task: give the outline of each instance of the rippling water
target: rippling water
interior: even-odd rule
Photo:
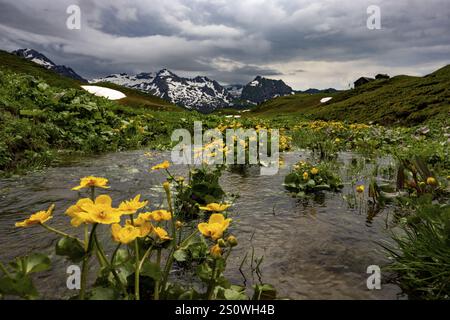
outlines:
[[[381,290],[369,291],[366,286],[366,268],[370,265],[384,265],[388,260],[375,242],[389,239],[386,223],[386,213],[381,213],[368,223],[365,215],[356,210],[349,209],[341,194],[326,193],[324,198],[306,203],[291,197],[282,186],[284,177],[289,171],[289,167],[301,158],[306,159],[307,153],[292,152],[284,154],[285,165],[276,176],[259,176],[259,168],[248,168],[245,172],[225,171],[221,180],[225,191],[239,195],[232,209],[233,224],[230,231],[239,238],[239,245],[230,257],[227,275],[235,284],[251,284],[259,280],[257,275],[251,272],[250,261],[253,246],[255,259],[264,256],[261,268],[262,280],[275,286],[280,296],[295,299],[396,299],[400,289],[392,285],[383,284]],[[144,155],[145,151],[135,151],[109,154],[94,158],[87,158],[63,167],[51,168],[24,176],[0,180],[0,239],[1,243],[0,260],[4,262],[35,251],[42,251],[51,254],[57,237],[38,227],[23,229],[14,229],[14,222],[25,218],[28,214],[47,208],[50,203],[56,203],[56,211],[50,224],[64,231],[81,234],[81,230],[71,228],[68,217],[62,213],[79,198],[80,194],[69,189],[79,183],[79,178],[88,175],[104,176],[110,180],[111,189],[106,192],[114,198],[114,204],[140,193],[144,199],[149,199],[152,205],[158,206],[165,201],[161,184],[164,179],[163,173],[149,173],[148,167],[170,157],[167,153],[153,152],[151,157]],[[52,256],[52,269],[37,276],[36,284],[44,298],[62,298],[74,294],[66,288],[66,268],[70,263],[59,257]],[[340,155],[341,162],[348,163],[355,155],[345,153]],[[172,169],[177,175],[186,174],[186,167],[176,166]],[[248,258],[243,268],[245,279],[238,270],[246,253]],[[103,229],[100,236],[101,240],[109,239],[109,230]]]

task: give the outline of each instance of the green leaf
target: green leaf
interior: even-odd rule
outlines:
[[[147,276],[157,281],[161,279],[162,275],[160,268],[156,263],[147,262],[142,266],[141,270],[140,275]]]
[[[130,256],[127,250],[123,249],[119,249],[116,254],[115,256],[114,263],[115,265],[119,265],[124,263],[130,260]]]
[[[268,284],[264,284],[260,285],[258,284],[253,286],[254,290],[254,293],[253,300],[272,300],[276,299],[277,294],[276,290],[272,285]]]
[[[95,287],[90,291],[91,295],[90,294],[89,300],[116,300],[118,296],[118,295],[115,290],[111,288],[99,287]]]
[[[247,298],[247,296],[241,292],[231,289],[225,289],[224,292],[224,296],[226,300],[246,300]]]
[[[15,261],[10,264],[18,273],[25,275],[36,272],[44,271],[50,268],[50,264],[51,262],[48,256],[40,253],[36,253],[21,258],[17,258]]]
[[[314,190],[319,191],[326,191],[331,189],[329,185],[325,184],[321,184],[321,185],[314,186]]]
[[[55,252],[56,254],[61,256],[65,256],[70,260],[73,262],[78,262],[82,260],[85,254],[84,248],[81,245],[76,239],[66,237],[62,237],[57,243],[55,248]]]
[[[176,250],[173,255],[174,259],[179,262],[183,262],[187,260],[188,256],[187,252],[185,250],[181,249],[177,250]]]
[[[15,278],[9,278],[5,276],[0,279],[0,293],[3,295],[11,295],[16,296],[27,299],[33,299],[38,297],[38,293],[30,277],[26,275],[21,275]]]

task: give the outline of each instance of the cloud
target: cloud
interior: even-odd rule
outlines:
[[[361,75],[381,72],[390,73],[424,74],[450,62],[450,44],[448,33],[450,26],[450,8],[445,0],[431,0],[426,2],[415,0],[338,1],[330,0],[219,0],[215,1],[197,0],[133,0],[94,1],[90,0],[61,0],[56,2],[48,0],[0,0],[0,44],[3,49],[11,50],[20,47],[32,47],[44,53],[57,63],[69,65],[85,77],[95,77],[115,72],[130,72],[153,71],[166,67],[182,75],[206,75],[225,83],[245,83],[260,75],[283,79],[294,88],[329,87],[345,88],[348,82]],[[68,30],[65,26],[66,8],[73,3],[79,5],[82,13],[82,30]],[[370,30],[366,28],[367,7],[374,4],[381,8],[381,30]]]

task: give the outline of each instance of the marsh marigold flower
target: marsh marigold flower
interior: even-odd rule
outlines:
[[[118,224],[113,224],[111,227],[111,233],[114,241],[120,243],[124,244],[128,244],[133,241],[141,235],[140,229],[131,225],[127,225],[123,227],[122,227]]]
[[[140,201],[140,194],[138,194],[135,198],[131,199],[130,200],[121,202],[119,206],[119,210],[124,214],[133,214],[138,210],[144,207],[148,204],[148,201]]]
[[[303,178],[304,180],[308,180],[309,176],[310,175],[306,172],[303,173]]]
[[[100,177],[88,176],[80,179],[80,184],[72,189],[72,190],[76,191],[81,189],[84,188],[93,187],[97,187],[106,189],[110,187],[108,185],[107,187],[108,179]]]
[[[88,214],[88,221],[92,223],[107,224],[119,223],[122,213],[116,208],[112,208],[112,199],[107,195],[99,195],[93,203],[92,200],[87,201],[81,205],[81,209]]]
[[[171,166],[170,165],[169,161],[165,160],[165,161],[152,167],[151,170],[156,171],[154,170],[167,169]]]
[[[363,193],[365,189],[365,186],[363,185],[359,185],[356,187],[356,191],[359,193]]]
[[[437,185],[437,182],[435,178],[433,177],[428,177],[426,181],[427,184],[430,185],[434,186]]]
[[[314,166],[311,170],[311,174],[314,175],[318,174],[319,172],[320,171],[316,168]]]
[[[224,231],[228,228],[229,224],[231,221],[231,219],[225,219],[225,217],[221,214],[212,214],[209,219],[208,223],[200,223],[198,226],[199,231],[206,237],[211,237],[214,241],[222,237]]]
[[[172,219],[172,216],[170,212],[166,210],[160,209],[161,210],[157,210],[150,212],[141,214],[140,217],[141,215],[144,219],[151,220],[158,222],[163,221],[167,221]]]
[[[139,216],[138,218],[133,220],[133,223],[131,220],[127,220],[125,225],[129,225],[135,227],[139,230],[140,234],[139,237],[144,237],[148,235],[153,229],[153,225],[148,221]]]
[[[52,213],[54,209],[55,205],[53,204],[45,211],[40,211],[34,214],[33,214],[28,218],[21,222],[14,223],[16,227],[27,227],[39,224],[43,224],[44,223],[52,218]]]
[[[71,225],[75,227],[79,227],[81,224],[86,223],[93,223],[93,222],[88,213],[82,209],[82,206],[86,204],[93,204],[92,200],[88,198],[83,198],[85,199],[80,199],[76,204],[71,206],[66,210],[66,214],[70,217],[72,218],[71,221]]]
[[[218,244],[213,245],[210,249],[210,253],[212,257],[216,258],[220,258],[222,255],[222,250]]]
[[[215,212],[222,212],[228,209],[231,205],[226,204],[210,203],[205,206],[198,207],[201,209],[201,210]]]
[[[172,239],[168,234],[166,230],[160,227],[155,227],[152,229],[152,233],[158,237],[159,239],[164,241],[166,240],[170,240]]]

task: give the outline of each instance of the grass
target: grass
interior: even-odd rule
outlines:
[[[85,83],[66,77],[62,76],[35,63],[27,60],[5,51],[0,50],[0,70],[31,75],[35,77],[43,80],[50,85],[61,88],[81,88],[79,87]]]
[[[387,80],[377,80],[354,89],[331,94],[300,94],[276,98],[266,102],[252,110],[245,116],[254,116],[271,117],[279,115],[293,115],[311,119],[336,120],[364,123],[372,122],[387,125],[414,125],[438,118],[443,119],[448,118],[450,114],[450,64],[425,77],[397,76]],[[321,104],[320,99],[327,96],[334,97],[331,101]]]
[[[396,274],[395,282],[408,294],[410,299],[450,299],[450,213],[450,206],[434,205],[428,204],[419,206],[416,212],[411,215],[401,227],[403,232],[400,234],[395,234],[393,238],[397,244],[397,248],[385,247],[394,261],[386,269]]]
[[[0,70],[29,75],[41,79],[51,86],[66,89],[80,89],[81,85],[85,85],[87,84],[67,77],[62,76],[35,63],[7,52],[0,50]],[[120,105],[132,108],[147,108],[154,111],[183,111],[184,109],[158,97],[140,91],[109,83],[96,84],[96,85],[113,89],[123,92],[127,97],[117,101]]]

